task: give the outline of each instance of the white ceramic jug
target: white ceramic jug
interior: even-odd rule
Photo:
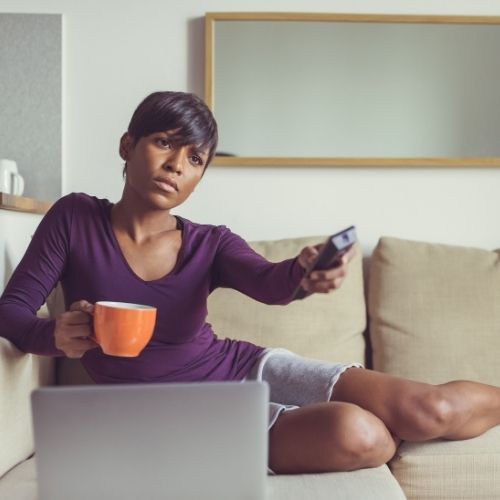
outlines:
[[[21,196],[24,191],[24,179],[18,172],[17,165],[15,161],[7,159],[0,159],[0,192]]]

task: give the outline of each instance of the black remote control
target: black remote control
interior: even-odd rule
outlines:
[[[353,245],[357,240],[355,226],[351,226],[329,237],[326,241],[324,246],[316,259],[313,263],[306,271],[304,278],[309,276],[312,271],[328,269],[332,268],[340,264],[340,259]],[[293,294],[292,299],[302,299],[309,294],[299,285]]]

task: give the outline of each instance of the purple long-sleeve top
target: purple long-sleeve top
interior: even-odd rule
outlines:
[[[131,358],[108,356],[98,348],[88,351],[82,358],[83,365],[94,380],[99,383],[222,380],[238,380],[244,378],[263,348],[244,341],[217,338],[207,320],[207,296],[218,287],[233,288],[265,304],[287,304],[304,273],[296,258],[276,263],[269,262],[250,248],[245,241],[225,227],[194,223],[176,215],[182,230],[182,243],[175,266],[169,274],[159,279],[146,281],[137,276],[127,263],[112,230],[111,221],[112,203],[104,199],[73,193],[56,202],[40,223],[24,256],[11,278],[0,300],[0,335],[8,339],[24,352],[55,356],[65,355],[55,347],[54,334],[55,320],[37,317],[36,312],[59,281],[62,285],[66,307],[78,300],[97,301],[118,301],[151,305],[157,308],[157,320],[152,339],[138,357]]]

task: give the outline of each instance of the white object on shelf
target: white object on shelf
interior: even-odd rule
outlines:
[[[7,159],[0,159],[0,192],[21,196],[24,191],[24,179],[18,172],[17,165],[15,161]]]

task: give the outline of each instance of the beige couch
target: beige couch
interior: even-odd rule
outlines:
[[[240,337],[267,346],[284,346],[303,355],[327,360],[358,361],[385,372],[436,383],[455,378],[467,378],[500,385],[500,273],[499,252],[382,238],[371,256],[364,259],[358,253],[343,287],[329,296],[314,296],[286,307],[261,305],[233,291],[217,290],[210,299],[209,319],[220,336]],[[268,477],[269,500],[346,499],[500,499],[500,426],[478,438],[459,442],[436,441],[420,444],[403,442],[393,460],[386,466],[352,472]],[[87,382],[78,362],[64,360],[55,366],[52,360],[22,354],[4,339],[0,339],[0,500],[34,500],[36,496],[36,475],[34,463],[29,401],[30,390],[41,384],[62,384]],[[278,260],[296,254],[304,245],[322,241],[319,237],[255,243],[254,247],[271,260]]]

